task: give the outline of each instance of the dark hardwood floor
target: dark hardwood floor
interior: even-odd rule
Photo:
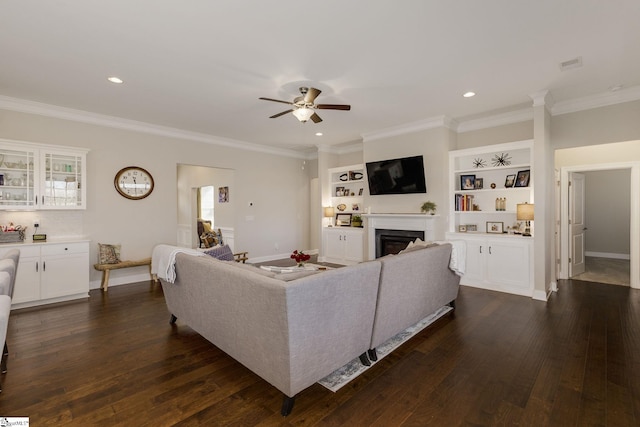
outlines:
[[[94,289],[88,301],[13,312],[10,319],[8,373],[2,376],[3,390],[0,394],[0,416],[30,416],[31,425],[149,425],[266,426],[270,425],[329,426],[491,426],[495,425],[560,426],[640,426],[640,290],[587,282],[565,281],[546,304],[528,298],[462,287],[454,315],[446,315],[336,394],[316,384],[299,395],[292,414],[286,418],[279,416],[282,394],[181,323],[171,327],[160,287],[146,282],[109,288],[108,295]]]

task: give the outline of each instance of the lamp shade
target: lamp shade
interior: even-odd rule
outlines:
[[[328,217],[331,218],[333,217],[335,212],[333,207],[324,207],[324,217]]]
[[[313,114],[314,113],[312,109],[306,108],[296,108],[292,113],[299,121],[304,122],[308,121],[309,119]]]
[[[534,220],[534,204],[522,203],[524,204],[517,204],[517,211],[516,209],[517,220],[524,221],[530,221]]]

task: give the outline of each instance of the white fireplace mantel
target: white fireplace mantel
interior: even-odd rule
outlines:
[[[436,219],[440,217],[439,215],[417,214],[389,213],[362,214],[366,221],[368,248],[368,260],[375,259],[375,229],[423,231],[425,236],[425,241],[430,241],[435,240],[435,233],[434,228]]]

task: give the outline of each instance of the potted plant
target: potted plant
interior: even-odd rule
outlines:
[[[432,215],[434,215],[436,211],[436,207],[437,207],[436,203],[429,201],[427,201],[423,203],[421,207],[421,211],[425,213],[429,213]]]
[[[355,215],[352,217],[351,224],[354,227],[362,227],[362,219],[360,215]]]

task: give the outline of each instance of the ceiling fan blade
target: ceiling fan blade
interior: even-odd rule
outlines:
[[[276,118],[289,113],[295,110],[292,109],[290,109],[282,112],[269,117],[270,118]]]
[[[310,116],[310,118],[314,123],[318,123],[322,121],[322,120],[319,115],[318,116],[315,112],[314,114]]]
[[[262,97],[258,98],[261,100],[264,100],[276,102],[283,103],[291,105],[293,105],[293,103],[288,101],[284,101],[270,98]]]
[[[335,104],[318,104],[314,106],[316,107],[314,108],[321,109],[328,109],[339,110],[343,110],[347,111],[351,109],[351,105]]]
[[[310,87],[305,95],[304,94],[304,99],[305,103],[310,103],[312,104],[317,97],[321,92],[320,90],[312,87]]]

